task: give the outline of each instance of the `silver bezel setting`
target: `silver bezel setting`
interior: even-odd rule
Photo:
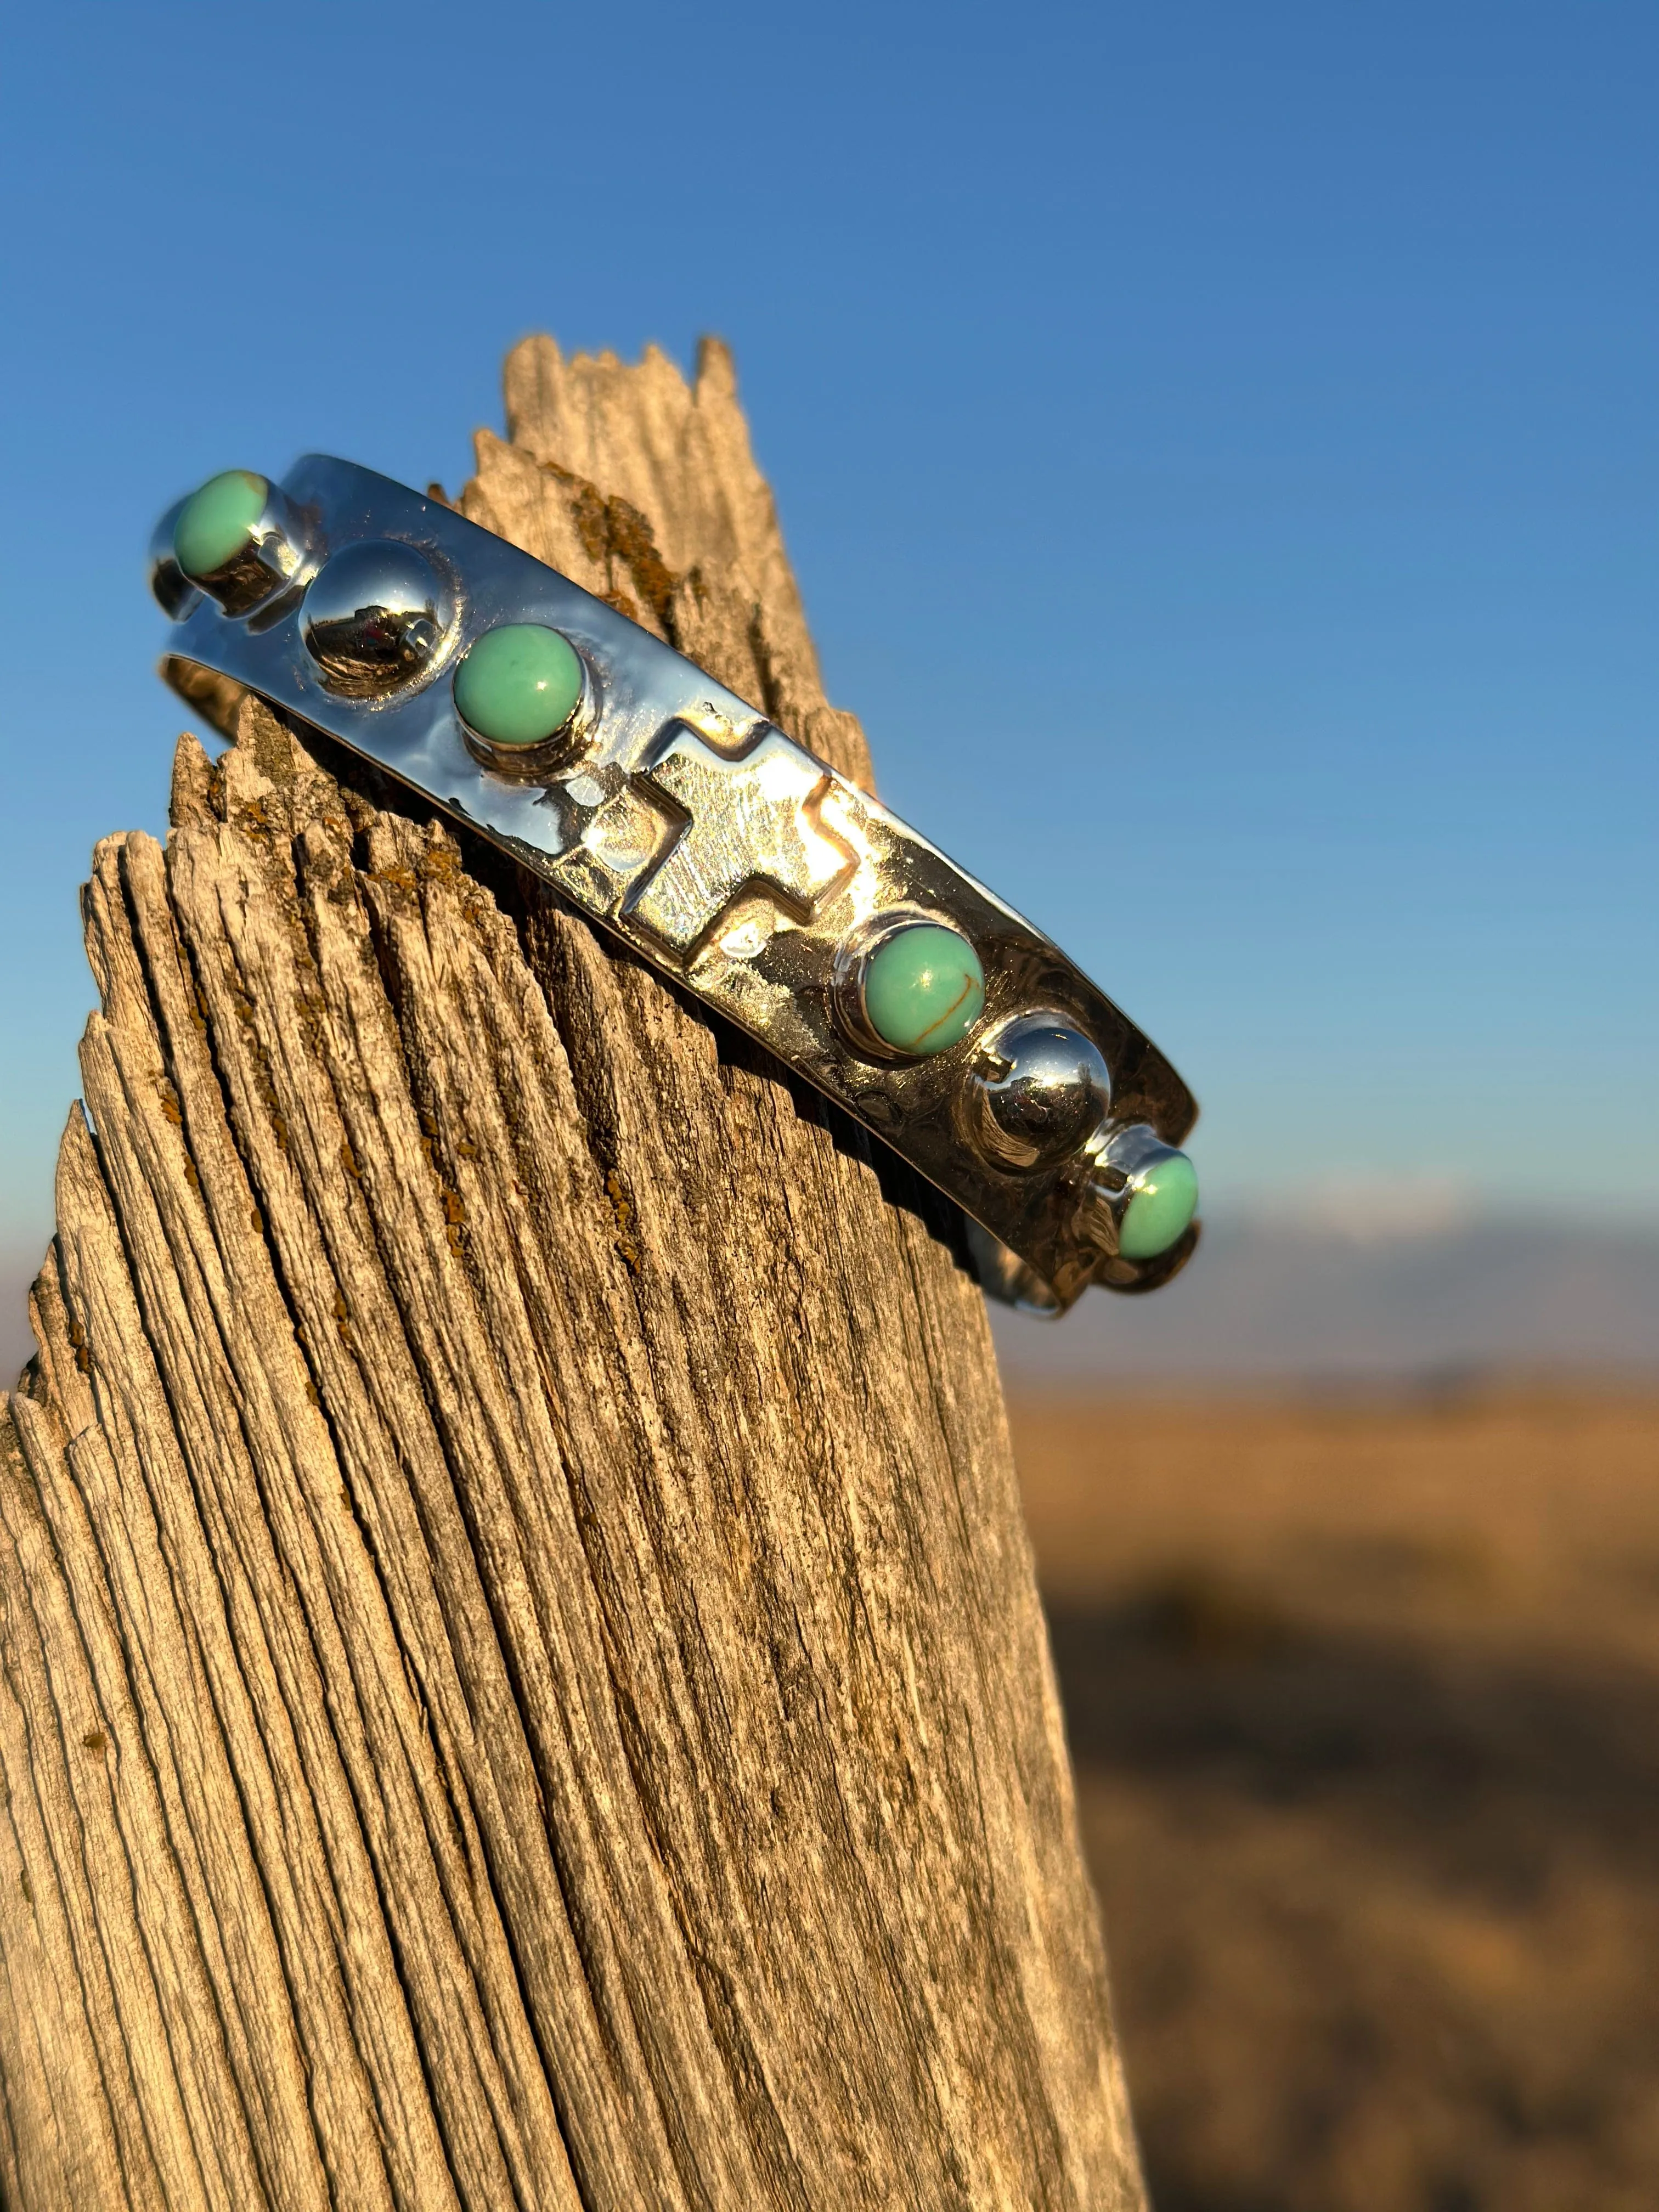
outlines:
[[[284,605],[312,580],[320,564],[313,519],[289,498],[282,486],[268,479],[264,506],[245,543],[228,561],[201,577],[186,576],[173,558],[172,566],[182,579],[232,617],[251,617],[266,611],[270,602],[280,599]]]
[[[495,744],[470,725],[456,703],[455,719],[468,750],[481,766],[511,782],[546,785],[578,767],[600,719],[599,691],[592,660],[576,640],[560,631],[578,656],[582,684],[577,702],[563,724],[548,738],[532,746],[508,746]],[[464,652],[454,656],[454,673],[465,657]]]
[[[877,1033],[868,1014],[864,989],[872,962],[882,946],[913,927],[927,926],[945,929],[971,943],[959,924],[945,915],[911,904],[881,909],[854,924],[836,950],[830,994],[836,1022],[848,1043],[863,1057],[896,1065],[914,1065],[925,1059],[945,1060],[972,1047],[984,1018],[982,1012],[969,1035],[935,1055],[917,1054],[890,1045]]]
[[[1176,1149],[1144,1122],[1104,1126],[1086,1150],[1087,1170],[1080,1176],[1077,1203],[1079,1230],[1100,1251],[1099,1279],[1115,1288],[1153,1288],[1168,1280],[1185,1264],[1197,1242],[1197,1224],[1191,1224],[1165,1252],[1139,1261],[1123,1259],[1119,1252],[1122,1224],[1129,1206],[1153,1170]]]

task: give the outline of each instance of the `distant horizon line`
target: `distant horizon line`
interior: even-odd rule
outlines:
[[[1355,1187],[1351,1200],[1344,1186],[1335,1184],[1305,1194],[1273,1192],[1227,1197],[1203,1207],[1200,1219],[1209,1231],[1230,1236],[1245,1231],[1291,1239],[1377,1245],[1431,1243],[1471,1233],[1532,1233],[1565,1243],[1620,1242],[1659,1245],[1659,1192],[1620,1214],[1604,1200],[1543,1200],[1521,1204],[1476,1190],[1449,1191],[1438,1202],[1425,1190],[1407,1186],[1392,1193],[1384,1178]],[[27,1267],[31,1281],[42,1261],[53,1230],[0,1224],[0,1279]]]
[[[1518,1203],[1474,1192],[1437,1212],[1420,1204],[1409,1193],[1392,1209],[1380,1191],[1374,1201],[1350,1209],[1330,1200],[1245,1197],[1228,1200],[1205,1208],[1204,1219],[1210,1229],[1227,1232],[1241,1231],[1364,1243],[1431,1243],[1471,1233],[1533,1233],[1560,1242],[1614,1240],[1659,1244],[1659,1196],[1620,1212],[1607,1202],[1571,1204],[1564,1200]]]

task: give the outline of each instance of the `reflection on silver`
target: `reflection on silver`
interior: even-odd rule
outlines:
[[[1028,1170],[1077,1151],[1103,1122],[1110,1103],[1109,1076],[1103,1056],[1091,1040],[1057,1014],[1045,1010],[1018,1015],[981,1039],[967,1071],[961,1095],[964,1134],[992,1161],[1013,1170]]]
[[[304,641],[330,690],[343,696],[365,699],[384,696],[416,680],[434,662],[453,614],[449,597],[430,561],[409,545],[382,540],[346,546],[326,562],[307,590],[301,627]]]
[[[1005,1304],[1047,1319],[1058,1318],[1067,1309],[1053,1290],[1033,1268],[969,1215],[966,1222],[968,1247],[982,1289]]]
[[[223,576],[206,580],[212,597],[183,592],[157,558],[156,593],[176,619],[164,666],[190,697],[192,671],[213,670],[380,766],[553,884],[564,897],[763,1043],[945,1191],[972,1218],[972,1249],[988,1291],[1045,1310],[1063,1311],[1092,1280],[1136,1291],[1169,1279],[1194,1248],[1196,1224],[1169,1253],[1139,1264],[1121,1258],[1119,1227],[1139,1160],[1183,1141],[1197,1114],[1191,1095],[1157,1048],[1048,939],[898,819],[674,650],[565,578],[439,503],[353,465],[313,455],[274,488],[259,532],[263,598],[245,604]],[[588,672],[579,745],[506,766],[480,757],[442,676],[484,632],[505,623],[541,623],[568,636]],[[969,939],[984,967],[985,1008],[968,1037],[927,1058],[893,1056],[861,1034],[857,981],[863,955],[892,927],[921,919],[941,922]]]
[[[199,588],[182,572],[174,552],[174,536],[179,519],[188,501],[188,495],[176,501],[161,517],[151,536],[148,556],[148,570],[151,592],[163,610],[174,623],[183,621],[201,599]]]

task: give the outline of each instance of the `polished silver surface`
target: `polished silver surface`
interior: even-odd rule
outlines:
[[[433,672],[453,620],[453,597],[429,558],[408,544],[378,539],[344,547],[325,561],[306,591],[301,624],[305,644],[329,690],[344,697],[370,699],[404,688]]]
[[[161,556],[152,568],[158,599],[176,618],[165,665],[187,686],[190,663],[230,678],[393,774],[547,880],[858,1118],[966,1209],[987,1289],[1046,1311],[1063,1310],[1092,1280],[1133,1291],[1169,1279],[1194,1249],[1195,1224],[1169,1254],[1137,1264],[1120,1256],[1117,1231],[1145,1146],[1179,1146],[1196,1118],[1194,1099],[1162,1054],[1048,939],[902,823],[668,646],[554,571],[434,501],[352,465],[313,455],[291,470],[260,522],[277,528],[288,567],[240,618],[225,596],[191,595]],[[453,703],[453,670],[478,636],[507,623],[542,623],[566,635],[587,672],[578,747],[529,763],[482,759]],[[985,970],[985,1009],[962,1042],[912,1060],[878,1044],[847,998],[865,954],[897,921],[943,921],[970,941]]]
[[[652,866],[631,884],[623,903],[627,916],[683,959],[689,959],[742,897],[760,897],[801,922],[809,922],[836,886],[851,878],[858,865],[853,848],[823,822],[822,807],[835,780],[825,766],[770,728],[734,756],[710,743],[685,724],[672,726],[639,772],[644,792],[684,818]]]
[[[980,1038],[966,1072],[961,1094],[964,1137],[988,1158],[1006,1168],[1024,1171],[1077,1152],[1103,1123],[1110,1105],[1110,1081],[1105,1061],[1093,1042],[1059,1015],[1044,1010],[1019,1014]]]
[[[965,1218],[968,1244],[979,1279],[987,1294],[1015,1309],[1048,1319],[1059,1318],[1068,1307],[1035,1269],[969,1214]]]
[[[148,572],[151,592],[165,612],[176,623],[183,621],[201,600],[201,591],[181,570],[174,550],[174,535],[180,514],[187,502],[187,496],[178,499],[162,515],[152,533],[148,552]]]

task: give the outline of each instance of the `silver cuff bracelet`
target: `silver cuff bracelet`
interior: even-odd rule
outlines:
[[[216,477],[163,517],[151,545],[151,588],[174,624],[163,667],[187,692],[190,665],[229,678],[374,763],[514,857],[851,1113],[963,1207],[986,1289],[1012,1303],[1063,1312],[1091,1281],[1126,1292],[1155,1288],[1179,1271],[1197,1242],[1195,1177],[1181,1146],[1197,1115],[1193,1097],[1164,1055],[1045,937],[888,811],[659,639],[564,577],[434,500],[341,460],[310,456],[279,485],[241,470]]]

